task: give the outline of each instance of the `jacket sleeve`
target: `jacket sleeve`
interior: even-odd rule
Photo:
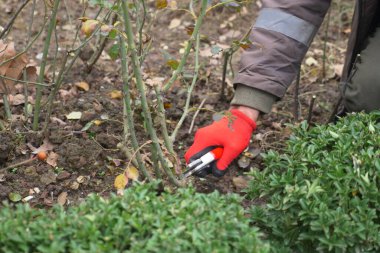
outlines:
[[[250,49],[246,50],[242,55],[239,71],[234,80],[235,94],[231,104],[234,105],[243,105],[251,107],[265,113],[270,112],[273,103],[283,97],[287,88],[292,82],[297,74],[301,63],[314,37],[318,30],[329,7],[331,0],[263,0],[263,7],[261,10],[251,33],[250,39],[253,43]]]

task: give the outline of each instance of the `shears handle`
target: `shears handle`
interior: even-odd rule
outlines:
[[[201,170],[205,168],[212,162],[216,160],[220,159],[223,153],[223,148],[219,147],[208,152],[204,155],[194,161],[191,162],[188,166],[189,169],[183,174],[183,177],[188,177],[196,172]]]

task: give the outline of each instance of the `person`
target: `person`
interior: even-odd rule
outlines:
[[[211,173],[215,176],[220,177],[224,175],[230,163],[248,146],[252,134],[256,128],[256,121],[260,114],[269,113],[273,104],[284,96],[286,90],[296,76],[302,61],[331,4],[331,0],[262,0],[263,7],[260,11],[250,37],[254,45],[263,45],[259,47],[253,46],[242,54],[239,72],[234,81],[235,92],[229,112],[231,117],[226,116],[222,119],[198,130],[195,135],[193,143],[184,156],[187,163],[192,160],[198,158],[215,147],[224,147],[222,157],[207,170],[197,174],[198,177]],[[380,71],[377,63],[380,58],[380,4],[378,0],[357,0],[352,23],[352,30],[348,45],[344,68],[341,80],[342,103],[346,112],[370,111],[380,109]]]

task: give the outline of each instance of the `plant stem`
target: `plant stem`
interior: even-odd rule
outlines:
[[[106,36],[102,38],[100,44],[97,49],[93,54],[89,60],[89,62],[87,66],[87,73],[91,73],[92,70],[94,66],[100,57],[104,49],[108,42],[109,41],[108,36]],[[117,14],[114,14],[113,18],[112,16],[111,25],[112,25],[117,22],[118,16]],[[108,21],[108,17],[105,21],[107,22]]]
[[[313,109],[316,97],[316,95],[313,95],[311,100],[310,103],[309,108],[307,121],[308,125],[309,128],[311,122]]]
[[[189,109],[191,99],[193,90],[197,82],[199,73],[199,54],[200,38],[199,33],[197,37],[196,36],[195,56],[194,76],[193,77],[192,82],[188,90],[188,93],[185,105],[184,111],[180,119],[172,133],[170,137],[172,143],[174,143],[177,134],[179,130],[187,116]]]
[[[180,73],[181,73],[183,69],[192,47],[193,43],[198,35],[203,19],[206,13],[206,11],[208,0],[201,0],[202,2],[200,15],[198,17],[191,37],[188,41],[188,43],[183,56],[182,57],[177,69],[173,72],[172,76],[169,80],[164,86],[163,90],[166,91],[171,87],[177,78]]]
[[[2,95],[3,99],[4,108],[6,115],[7,119],[10,120],[11,120],[12,116],[9,103],[8,99],[7,94],[4,94]]]
[[[42,83],[44,78],[46,64],[47,62],[47,57],[52,33],[56,25],[56,16],[58,9],[60,1],[61,0],[55,0],[53,8],[49,26],[44,46],[42,59],[40,67],[40,72],[38,78],[38,83]],[[35,108],[33,122],[33,130],[35,131],[38,129],[40,112],[41,108],[40,109],[42,94],[42,88],[41,86],[37,86],[36,91]]]
[[[140,58],[142,55],[143,44],[142,40],[143,30],[145,24],[147,13],[145,2],[145,0],[140,0],[142,4],[143,8],[143,17],[141,23],[139,27],[139,52]],[[141,60],[140,65],[142,65],[142,61]]]
[[[227,51],[223,53],[224,58],[223,65],[222,83],[221,93],[220,94],[220,98],[221,100],[225,100],[225,96],[226,82],[226,78],[228,63],[228,61],[231,55],[231,50],[227,50]]]
[[[177,180],[168,166],[159,143],[157,135],[153,127],[153,123],[151,115],[148,106],[145,90],[138,58],[136,46],[134,40],[133,32],[129,14],[129,8],[126,0],[122,0],[122,9],[124,21],[125,31],[128,41],[128,48],[131,54],[133,72],[136,79],[136,85],[138,89],[141,96],[141,104],[148,132],[153,143],[157,151],[158,156],[161,164],[163,166],[164,170],[169,178],[170,182],[177,186],[181,186],[181,183]]]
[[[331,13],[331,7],[328,12],[327,17],[325,31],[324,37],[323,54],[323,60],[322,73],[322,77],[324,81],[326,78],[326,59],[327,61],[326,52],[327,46],[328,34],[330,21]]]
[[[54,99],[61,85],[63,79],[63,75],[68,58],[69,54],[67,53],[66,52],[62,61],[60,70],[58,74],[56,83],[55,84],[53,89],[49,95],[47,105],[47,111],[44,126],[42,131],[43,133],[44,136],[47,130],[50,120],[50,116],[51,116]]]
[[[123,91],[124,99],[123,99],[125,110],[125,114],[124,116],[127,120],[127,126],[126,126],[130,135],[133,149],[134,150],[139,169],[143,172],[144,176],[151,182],[152,178],[145,166],[143,161],[139,150],[139,146],[136,135],[135,130],[133,119],[133,114],[131,106],[131,100],[128,83],[129,75],[128,71],[126,45],[124,40],[120,35],[119,39],[120,43],[121,67],[122,71],[123,87]]]
[[[166,122],[165,109],[163,103],[162,94],[161,96],[160,90],[158,86],[154,86],[155,91],[157,99],[158,109],[159,114],[160,116],[160,120],[161,130],[166,148],[168,149],[170,153],[174,154],[173,144],[170,139],[167,128]]]
[[[294,120],[297,122],[299,119],[299,89],[301,73],[301,67],[298,72],[296,81],[295,85],[294,96]]]

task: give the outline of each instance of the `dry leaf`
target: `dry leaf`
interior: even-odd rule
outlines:
[[[156,8],[159,9],[163,9],[167,7],[168,5],[168,1],[166,0],[156,0]]]
[[[85,179],[85,177],[83,176],[78,176],[78,179],[77,177],[76,181],[81,184],[82,183],[84,183]]]
[[[109,93],[109,94],[112,99],[121,99],[123,97],[122,92],[117,90],[114,90]]]
[[[177,5],[177,1],[173,0],[168,0],[168,7],[172,9],[172,10],[176,10],[178,8]]]
[[[118,175],[115,179],[114,183],[114,187],[118,190],[118,194],[120,189],[121,190],[125,189],[125,188],[128,183],[128,178],[123,174]]]
[[[337,64],[335,65],[334,66],[334,71],[337,76],[340,77],[342,76],[343,68],[344,68],[344,64]]]
[[[77,88],[78,87],[74,86],[73,87],[69,89],[71,90],[65,90],[61,89],[58,91],[63,101],[66,101],[70,99],[70,98],[74,98],[78,93],[77,92]]]
[[[68,193],[67,192],[63,192],[60,194],[59,195],[57,199],[57,203],[62,206],[65,205],[66,201],[67,203],[67,199]]]
[[[56,117],[52,117],[50,118],[51,122],[56,123],[57,123],[62,126],[68,125],[67,124],[67,123],[60,119]]]
[[[54,147],[52,143],[50,143],[50,142],[47,138],[45,139],[44,139],[43,143],[40,147],[36,148],[30,143],[27,143],[27,146],[32,150],[32,154],[36,154],[40,152],[45,152],[53,150]]]
[[[139,175],[139,173],[136,167],[132,166],[130,167],[128,167],[125,172],[125,175],[130,179],[134,180],[134,181],[138,179]]]
[[[46,161],[46,163],[54,167],[58,166],[57,165],[57,161],[59,156],[58,154],[54,152],[50,152]]]
[[[145,81],[146,84],[153,87],[156,86],[157,86],[161,87],[165,79],[166,78],[160,77],[152,77],[154,78],[150,78]]]
[[[73,112],[72,112],[67,115],[66,116],[67,119],[70,120],[79,120],[82,116],[82,112],[75,111]]]
[[[27,64],[29,60],[25,54],[18,55],[19,56],[0,66],[0,75],[10,78],[18,80],[22,75],[22,73]],[[0,39],[0,62],[3,62],[12,58],[17,55],[13,42],[6,44]],[[4,78],[0,86],[0,93],[10,93],[14,91],[14,85],[18,82]]]
[[[176,19],[172,19],[169,25],[169,29],[173,29],[178,27],[181,23],[181,21],[182,20],[178,19],[174,18]]]
[[[87,36],[85,37],[89,37],[93,33],[97,26],[99,22],[100,21],[89,19],[82,23],[81,32]]]
[[[93,123],[97,126],[101,125],[103,122],[104,121],[98,120],[94,120]]]
[[[312,57],[308,57],[305,62],[307,66],[317,66],[319,65],[317,60]]]
[[[89,89],[90,88],[88,83],[83,81],[81,82],[79,82],[75,83],[75,86],[79,88],[79,89],[84,91],[88,91]]]

